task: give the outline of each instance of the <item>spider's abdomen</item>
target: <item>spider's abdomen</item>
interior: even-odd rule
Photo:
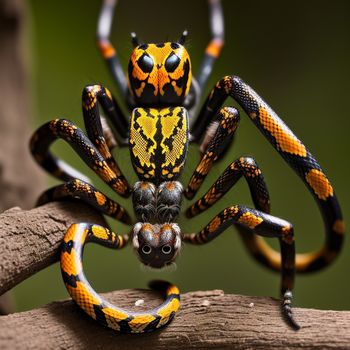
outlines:
[[[181,173],[185,163],[188,145],[188,114],[186,109],[182,107],[168,107],[166,108],[137,108],[133,110],[130,122],[130,133],[129,138],[131,159],[135,170],[141,180],[149,181],[158,184],[164,181],[175,180]]]
[[[187,94],[190,88],[192,76],[190,58],[188,53],[184,46],[178,43],[172,42],[157,44],[145,44],[137,46],[133,51],[130,59],[128,69],[129,87],[136,105],[143,106],[153,106],[157,105],[172,106],[182,105]]]

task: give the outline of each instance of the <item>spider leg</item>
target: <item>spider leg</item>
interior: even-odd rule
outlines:
[[[85,276],[83,268],[83,253],[85,244],[92,241],[114,249],[118,249],[122,248],[127,244],[129,240],[128,236],[119,235],[102,226],[85,223],[74,224],[69,228],[64,237],[61,248],[61,270],[63,279],[66,287],[73,300],[90,316],[104,326],[126,333],[136,333],[149,332],[167,325],[174,317],[176,312],[180,306],[180,293],[177,287],[167,282],[162,281],[158,281],[151,283],[150,287],[161,291],[166,295],[166,299],[159,307],[139,313],[132,312],[119,308],[107,301],[94,290]]]
[[[203,58],[196,79],[198,83],[201,93],[203,91],[208,80],[212,72],[213,66],[216,60],[219,56],[222,48],[224,44],[224,19],[223,12],[220,0],[209,0],[209,6],[210,28],[212,38],[206,48],[204,57]],[[200,95],[198,98],[200,99]]]
[[[258,210],[266,213],[270,213],[270,204],[269,193],[261,170],[254,159],[250,157],[241,157],[229,165],[210,188],[207,193],[187,209],[186,214],[187,217],[193,217],[201,213],[212,206],[226,194],[237,182],[243,175],[248,184],[253,201],[255,206]]]
[[[124,74],[123,69],[120,62],[115,49],[111,43],[109,39],[112,27],[113,15],[117,2],[117,0],[104,0],[101,8],[98,20],[97,31],[97,45],[111,72],[119,90],[125,101],[128,95],[128,90],[126,78]]]
[[[117,144],[121,146],[128,145],[128,121],[115,100],[112,96],[111,92],[106,88],[100,85],[89,85],[84,88],[82,95],[82,106],[85,128],[88,136],[108,162],[110,166],[115,167],[115,161],[110,152]],[[101,105],[106,117],[113,127],[119,136],[117,140],[114,139],[114,135],[107,122],[101,115],[97,104]]]
[[[69,181],[51,188],[42,193],[37,202],[37,205],[42,205],[49,202],[67,199],[78,199],[90,205],[99,211],[118,220],[127,224],[131,224],[131,219],[125,208],[99,191],[93,186],[79,179],[74,179],[76,180]]]
[[[54,156],[49,150],[50,145],[57,139],[62,139],[68,143],[79,155],[90,168],[99,175],[101,179],[107,183],[112,189],[122,196],[126,197],[130,195],[131,191],[129,184],[121,172],[117,172],[109,166],[107,162],[100,152],[84,133],[83,131],[70,121],[65,119],[55,119],[41,126],[33,135],[30,142],[30,148],[33,155],[37,162],[47,171],[60,180],[67,181],[78,179],[85,180],[86,177],[70,167],[63,161]]]
[[[281,310],[284,317],[289,325],[296,330],[300,328],[294,319],[291,307],[292,291],[294,286],[295,266],[295,248],[293,227],[289,222],[262,212],[258,210],[239,205],[235,205],[225,209],[211,220],[199,233],[185,234],[183,240],[189,243],[200,245],[207,243],[219,236],[226,228],[233,224],[241,226],[255,234],[266,237],[275,237],[279,238],[282,258],[281,271],[281,287],[282,301]]]
[[[342,247],[345,229],[340,206],[331,184],[315,158],[305,146],[259,95],[249,86],[239,78],[234,76],[226,76],[219,81],[209,95],[191,131],[194,140],[198,140],[208,124],[218,111],[228,96],[232,97],[242,108],[262,133],[288,164],[299,176],[305,184],[317,202],[323,218],[326,234],[325,244],[319,251],[296,255],[296,268],[298,272],[309,272],[318,270],[330,264],[338,255]],[[253,256],[257,256],[254,252],[258,251],[262,261],[268,266],[278,270],[281,265],[279,254],[271,248],[259,237],[251,235],[247,246]]]
[[[208,128],[199,149],[202,153],[202,157],[194,172],[184,193],[187,199],[192,199],[199,189],[213,165],[224,153],[224,152],[231,143],[236,129],[237,129],[239,121],[239,113],[237,109],[230,107],[224,107],[219,112],[216,121],[211,124]]]

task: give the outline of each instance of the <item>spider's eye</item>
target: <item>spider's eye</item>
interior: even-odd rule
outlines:
[[[154,64],[152,58],[148,55],[144,53],[137,61],[138,65],[144,73],[149,73],[152,71]]]
[[[143,249],[141,249],[143,253],[147,255],[150,254],[152,249],[149,245],[145,244],[142,248]]]
[[[162,252],[165,254],[170,254],[170,253],[172,249],[170,245],[167,244],[162,247]]]
[[[171,73],[175,71],[175,70],[178,66],[179,65],[181,60],[180,59],[175,53],[171,53],[167,59],[165,63],[165,67],[166,71]]]

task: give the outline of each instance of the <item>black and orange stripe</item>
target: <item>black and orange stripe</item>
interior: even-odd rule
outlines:
[[[66,287],[73,300],[91,317],[101,324],[105,326],[124,333],[141,333],[153,331],[167,325],[172,320],[180,306],[180,292],[176,286],[164,281],[158,281],[150,284],[151,288],[163,292],[166,296],[166,300],[158,307],[148,311],[140,313],[132,312],[119,308],[107,301],[94,290],[88,281],[84,273],[82,259],[85,244],[90,241],[95,242],[114,249],[122,249],[127,243],[129,238],[117,234],[104,227],[87,223],[73,224],[68,230],[64,237],[61,248],[61,270],[63,279]]]

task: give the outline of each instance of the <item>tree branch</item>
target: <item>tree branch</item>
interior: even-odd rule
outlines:
[[[151,334],[139,335],[122,335],[101,326],[87,316],[71,301],[56,302],[35,310],[0,317],[0,349],[46,349],[55,348],[93,349],[97,348],[116,349],[177,349],[245,349],[249,348],[260,349],[282,348],[287,349],[299,348],[308,349],[350,349],[350,311],[326,311],[295,308],[295,316],[302,328],[298,333],[288,328],[281,316],[279,301],[274,299],[233,295],[226,295],[221,291],[208,291],[183,294],[181,310],[169,327]],[[0,293],[4,292],[41,269],[58,260],[58,249],[64,233],[71,223],[85,221],[105,224],[104,219],[89,207],[83,204],[55,202],[25,212],[17,207],[0,214]],[[135,307],[135,300],[144,299],[143,308],[149,309],[159,304],[162,298],[155,292],[138,290],[125,290],[106,294],[107,299],[121,307],[142,311],[141,307]]]
[[[27,211],[22,210],[19,208],[13,208],[4,212],[0,216],[0,295],[37,272],[55,262],[59,260],[58,249],[64,234],[67,229],[72,223],[81,222],[92,222],[104,225],[105,222],[102,216],[98,214],[90,207],[84,204],[80,204],[64,202],[55,202]]]
[[[70,348],[77,349],[154,349],[234,349],[342,349],[350,349],[350,311],[325,311],[295,308],[295,315],[303,328],[297,332],[291,330],[281,319],[279,301],[271,298],[250,297],[235,295],[226,295],[219,290],[213,291],[187,293],[182,296],[182,305],[178,314],[169,326],[153,333],[141,335],[123,335],[101,326],[87,316],[71,301],[55,302],[39,309],[0,317],[0,349],[66,349]],[[138,290],[125,290],[106,294],[104,296],[117,305],[140,311],[140,308],[133,306],[139,298],[147,300],[144,305],[148,308],[159,304],[161,297],[153,292]]]

